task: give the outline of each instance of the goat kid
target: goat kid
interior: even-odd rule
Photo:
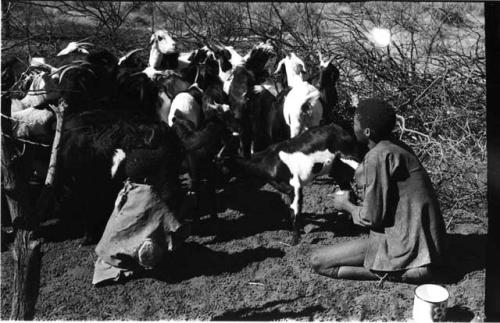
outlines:
[[[284,195],[290,208],[289,212],[293,230],[293,245],[297,244],[300,236],[300,222],[303,200],[303,187],[311,182],[315,177],[328,174],[344,189],[349,188],[349,182],[352,177],[360,159],[359,152],[359,145],[350,133],[334,123],[307,131],[286,141],[270,146],[264,151],[256,154],[249,160],[239,157],[225,157],[218,163],[237,176],[253,176],[270,184]],[[346,164],[353,168],[349,172],[345,172]]]
[[[306,72],[303,61],[293,53],[280,60],[276,72],[277,73],[284,71],[286,74],[286,83],[291,88],[284,98],[283,103],[283,116],[286,123],[290,128],[290,137],[294,137],[303,132],[319,125],[323,115],[323,105],[320,99],[321,93],[317,88],[304,80],[304,75]]]

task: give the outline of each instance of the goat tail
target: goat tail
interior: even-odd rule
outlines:
[[[126,156],[125,152],[121,149],[116,149],[112,159],[111,176],[113,178],[114,178],[119,168],[123,161],[124,159],[125,161]]]

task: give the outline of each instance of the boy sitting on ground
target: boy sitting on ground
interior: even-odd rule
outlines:
[[[354,119],[354,130],[357,140],[368,145],[369,151],[355,172],[355,179],[363,201],[359,206],[349,201],[349,191],[334,195],[334,208],[350,213],[353,223],[370,229],[369,237],[354,240],[322,248],[314,252],[311,258],[312,266],[317,273],[334,278],[365,280],[388,279],[386,280],[418,284],[435,279],[435,268],[442,263],[443,257],[444,240],[446,233],[436,194],[427,173],[414,153],[408,146],[392,137],[392,133],[396,120],[395,112],[391,105],[379,99],[368,99],[359,103]]]

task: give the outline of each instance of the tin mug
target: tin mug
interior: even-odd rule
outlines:
[[[443,286],[432,284],[419,285],[415,290],[414,295],[413,318],[414,322],[436,322],[443,321],[445,318],[447,310],[447,303],[449,296],[449,292]]]

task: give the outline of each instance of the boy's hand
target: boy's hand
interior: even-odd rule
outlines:
[[[350,195],[350,191],[346,191],[338,190],[340,191],[336,191],[333,195],[333,205],[335,209],[342,211],[348,211],[348,203],[350,203],[349,199]]]

